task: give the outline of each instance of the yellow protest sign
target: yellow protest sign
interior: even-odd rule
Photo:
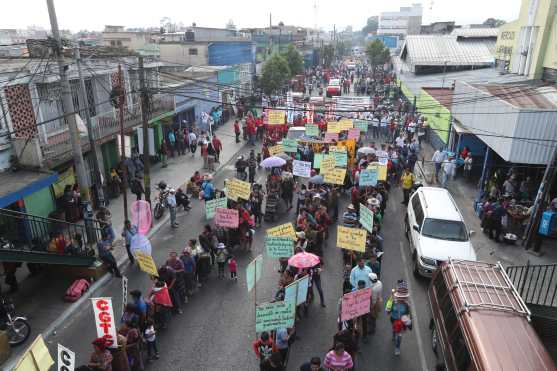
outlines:
[[[377,179],[381,181],[386,181],[387,177],[387,167],[386,165],[382,165],[373,163],[369,165],[368,165],[367,169],[372,170],[372,171],[376,170],[378,175]]]
[[[321,175],[323,175],[328,172],[333,170],[335,167],[335,157],[331,155],[325,155],[321,161],[321,168],[320,166],[321,172],[320,170]]]
[[[268,228],[266,232],[268,236],[279,237],[289,237],[293,239],[294,240],[296,240],[296,234],[293,226],[292,223],[286,223],[269,229]]]
[[[329,151],[332,152],[346,152],[347,150],[347,148],[343,146],[338,146],[338,145],[336,146],[329,146]]]
[[[365,229],[345,227],[343,226],[337,226],[337,246],[341,248],[362,252],[365,252],[367,233]]]
[[[146,254],[140,251],[136,251],[135,253],[135,257],[138,262],[140,269],[146,273],[152,276],[157,276],[158,278],[158,271],[155,263],[151,255]]]
[[[340,168],[334,168],[324,174],[324,182],[327,183],[332,184],[343,185],[344,183],[346,173],[346,169]]]
[[[285,111],[279,110],[270,110],[268,113],[268,124],[271,125],[280,125],[285,123]]]
[[[21,357],[12,371],[48,371],[54,363],[42,336],[39,334],[38,336],[27,350]]]
[[[341,119],[339,122],[339,126],[341,131],[346,130],[353,128],[353,120],[351,119]]]
[[[226,191],[228,199],[236,200],[239,198],[241,198],[248,201],[251,193],[251,187],[250,183],[234,178],[229,180],[226,184]]]
[[[273,156],[277,154],[285,152],[284,151],[283,146],[282,144],[278,144],[274,146],[272,146],[268,148],[269,152],[270,155]]]
[[[327,123],[327,132],[332,133],[340,133],[341,129],[339,122],[333,121]]]

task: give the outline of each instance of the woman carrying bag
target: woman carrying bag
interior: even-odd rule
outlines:
[[[400,349],[402,337],[402,333],[407,329],[412,330],[412,324],[409,300],[409,294],[407,282],[401,279],[397,281],[397,288],[392,290],[392,294],[387,300],[385,310],[390,316],[390,320],[392,325],[393,341],[395,348],[394,354],[397,356],[400,355]]]

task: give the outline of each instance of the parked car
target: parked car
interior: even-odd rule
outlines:
[[[530,322],[530,312],[525,303],[516,290],[501,264],[492,264],[480,262],[451,259],[442,263],[435,272],[428,290],[428,295],[432,313],[431,325],[433,349],[438,358],[437,370],[458,371],[519,370],[540,370],[551,371],[557,369],[549,353],[545,348]]]
[[[326,89],[326,95],[329,99],[330,98],[334,96],[341,96],[342,93],[340,79],[331,79]]]
[[[414,273],[421,276],[430,277],[441,263],[451,258],[470,260],[476,260],[476,255],[470,240],[471,235],[455,202],[450,193],[445,188],[431,187],[420,187],[411,196],[405,220],[405,231],[410,245],[414,266]]]

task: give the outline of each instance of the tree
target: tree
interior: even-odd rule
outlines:
[[[375,71],[375,67],[387,63],[390,59],[390,51],[381,40],[375,39],[367,44],[366,49],[366,54],[370,63],[372,67],[372,71]]]
[[[506,21],[499,19],[492,18],[490,17],[483,22],[483,26],[484,25],[491,27],[495,27],[493,28],[499,27],[505,24],[506,22]]]
[[[281,55],[275,52],[271,57],[263,66],[260,81],[261,88],[266,95],[271,95],[280,91],[290,79],[291,73],[287,60]]]
[[[351,54],[352,45],[350,41],[341,41],[336,44],[336,49],[335,54],[337,57],[341,57],[346,56]]]
[[[299,74],[303,73],[304,69],[304,62],[303,58],[301,54],[293,44],[289,44],[287,51],[283,55],[287,62],[291,75],[291,77]]]
[[[363,27],[361,31],[364,38],[370,33],[376,32],[378,28],[378,17],[376,16],[372,16],[367,19],[367,25]]]
[[[324,45],[321,49],[321,57],[323,61],[323,63],[326,67],[330,67],[334,59],[335,54],[335,50],[333,45]]]

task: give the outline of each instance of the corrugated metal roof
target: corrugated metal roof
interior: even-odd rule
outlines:
[[[494,64],[494,57],[495,41],[488,40],[476,41],[472,40],[464,41],[457,41],[456,36],[446,35],[412,35],[407,37],[401,51],[401,57],[408,63],[419,66],[484,66]]]
[[[458,28],[451,31],[451,36],[454,36],[468,38],[475,38],[498,37],[498,28]]]
[[[527,85],[523,84],[519,85],[483,84],[470,84],[474,87],[499,98],[518,108],[537,109],[553,109],[557,108],[557,88],[554,86],[543,86]]]

